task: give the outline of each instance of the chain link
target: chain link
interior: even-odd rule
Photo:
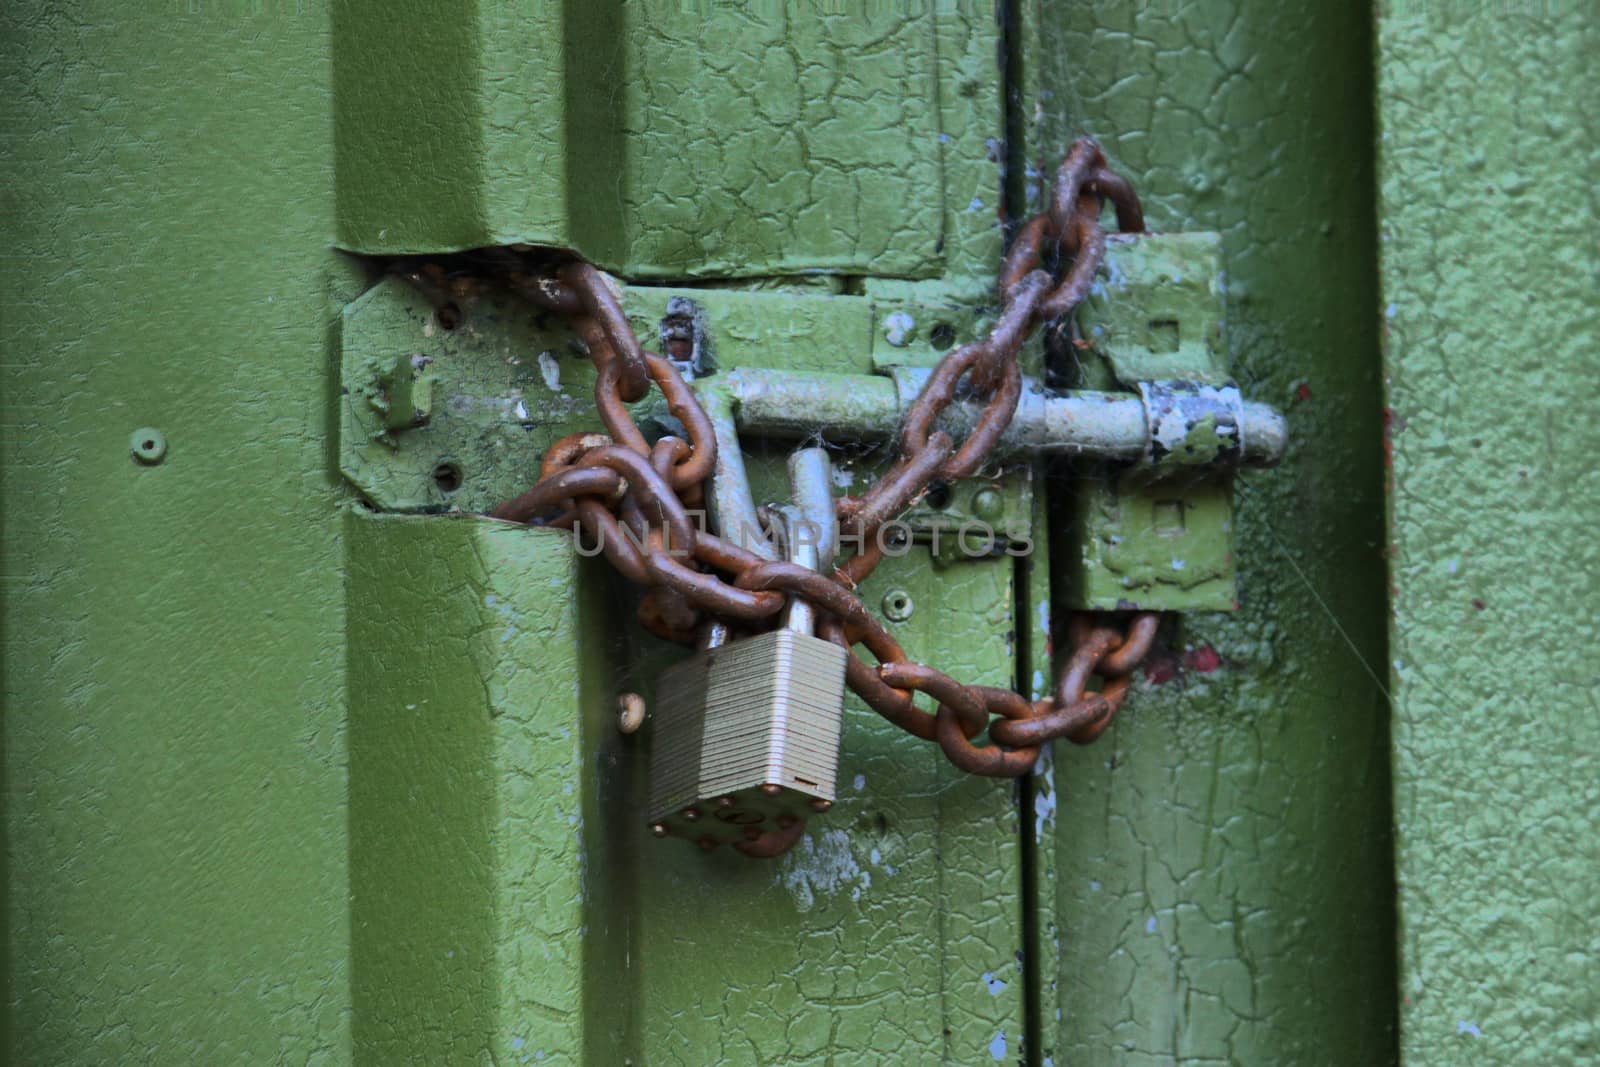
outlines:
[[[1011,778],[1030,772],[1043,745],[1059,737],[1085,745],[1105,731],[1126,697],[1134,668],[1145,658],[1160,623],[1156,612],[1074,613],[1067,630],[1072,653],[1051,696],[1032,702],[1007,689],[961,683],[931,666],[915,663],[854,591],[882,559],[879,531],[925,494],[932,483],[976,474],[1014,416],[1023,385],[1017,354],[1038,326],[1072,313],[1085,296],[1103,260],[1107,240],[1099,219],[1108,200],[1123,232],[1143,232],[1140,200],[1127,180],[1110,170],[1098,144],[1086,138],[1072,144],[1054,178],[1051,205],[1018,229],[998,277],[1002,312],[989,336],[954,350],[939,362],[905,415],[896,462],[866,493],[837,501],[838,519],[853,526],[858,551],[827,576],[790,563],[768,560],[696,526],[688,513],[703,501],[705,480],[714,469],[717,445],[710,420],[673,363],[643,349],[628,322],[612,279],[588,263],[572,259],[547,276],[518,280],[530,300],[568,319],[597,367],[596,404],[607,434],[575,434],[557,441],[545,454],[536,485],[490,512],[494,517],[569,529],[597,543],[620,574],[649,589],[640,604],[639,621],[663,637],[690,643],[705,615],[752,629],[771,626],[792,594],[818,607],[818,635],[846,649],[848,687],[884,718],[919,738],[936,742],[954,765],[973,774]],[[654,382],[688,437],[667,436],[650,446],[626,407],[645,396]],[[959,444],[935,424],[957,397],[984,406],[970,434]],[[932,715],[915,703],[918,691],[937,701]],[[877,662],[873,666],[854,652],[859,644]],[[1059,282],[1049,270],[1066,265]]]

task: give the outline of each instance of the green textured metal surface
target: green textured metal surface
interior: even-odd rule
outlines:
[[[1093,467],[1078,471],[1062,514],[1071,533],[1054,557],[1061,577],[1056,604],[1082,610],[1230,611],[1238,607],[1233,542],[1233,477],[1222,474],[1152,486],[1146,478]],[[1108,237],[1105,268],[1077,314],[1083,347],[1067,347],[1068,374],[1093,388],[1135,387],[1141,381],[1179,380],[1220,384],[1228,381],[1222,327],[1223,287],[1220,237],[1212,232]]]
[[[725,871],[600,828],[636,766],[619,745],[615,780],[551,764],[536,788],[508,773],[526,680],[495,654],[480,586],[544,576],[549,585],[515,589],[550,671],[592,677],[595,650],[571,648],[568,558],[474,545],[468,520],[340,518],[336,313],[365,287],[336,244],[334,164],[352,242],[435,249],[502,239],[493,219],[652,243],[668,274],[800,270],[755,222],[733,250],[672,243],[715,227],[626,231],[622,197],[654,194],[641,178],[604,204],[566,191],[607,188],[641,101],[543,76],[581,53],[622,86],[625,54],[585,48],[589,31],[651,47],[609,4],[586,26],[509,4],[446,20],[416,5],[162,10],[18,3],[0,13],[4,309],[3,510],[5,1057],[14,1063],[393,1059],[419,1049],[531,1059],[548,1033],[547,1061],[648,1048],[653,1062],[869,1060],[1068,1063],[1385,1063],[1396,1000],[1406,1058],[1419,1063],[1578,1063],[1595,1057],[1594,824],[1592,681],[1568,623],[1597,598],[1586,517],[1594,435],[1566,409],[1593,390],[1592,91],[1595,22],[1579,4],[1515,11],[1387,12],[1379,22],[1386,294],[1373,292],[1367,12],[1254,0],[1176,7],[1052,2],[1024,11],[1023,112],[1044,121],[1027,151],[1047,165],[1076,126],[1098,133],[1147,198],[1157,227],[1220,229],[1229,279],[1228,344],[1245,387],[1293,408],[1297,445],[1285,468],[1241,492],[1241,614],[1185,621],[1107,740],[1041,767],[1034,801],[1043,1028],[1023,1051],[1011,888],[1034,840],[1015,848],[1005,787],[964,779],[857,708],[847,742],[866,781],[789,861]],[[857,345],[775,345],[829,371],[893,364],[887,310],[899,300],[917,322],[983,300],[996,254],[997,117],[991,23],[935,13],[942,252],[916,243],[907,197],[810,235],[815,247],[871,230],[868,269],[944,276],[817,282],[877,302]],[[1006,682],[1005,615],[1020,610],[1018,677],[1043,688],[1050,626],[1043,569],[1033,564],[1005,611],[997,572],[890,562],[871,602],[901,583],[914,595],[914,649],[966,675]],[[545,884],[559,901],[527,928],[549,934],[572,920],[570,866],[520,882],[533,851],[475,834],[541,802],[581,821],[583,913],[628,923],[653,952],[597,979],[564,939],[517,958],[522,887]],[[425,752],[381,731],[412,665],[394,651],[428,580],[450,592],[437,609],[461,653],[420,659],[444,694],[508,714]],[[395,860],[358,828],[396,823],[398,769],[440,776],[447,757],[471,771],[471,793],[395,831],[397,850],[458,830],[471,874],[419,869],[393,900],[351,890]],[[454,927],[483,969],[467,980],[446,951],[389,982],[407,899],[437,910],[436,885],[471,904]],[[1359,662],[1392,665],[1404,974],[1394,988],[1384,711]],[[1386,306],[1395,457],[1392,535],[1377,527],[1377,338],[1367,310]],[[1462,361],[1507,345],[1507,272],[1537,299],[1538,357],[1496,356],[1492,375]],[[1504,700],[1498,647],[1519,649],[1544,689]],[[646,688],[651,657],[606,645],[610,684]],[[1384,652],[1379,545],[1394,547],[1394,654]],[[658,111],[696,93],[675,68],[649,80]],[[753,293],[739,343],[758,351],[773,308]],[[489,991],[429,1032],[433,1020],[459,981]],[[575,854],[559,823],[527,830],[555,855]],[[708,895],[752,930],[689,911]],[[370,732],[346,752],[346,707]],[[472,692],[469,660],[505,688]],[[632,848],[659,866],[628,874]],[[750,180],[748,149],[726,172]]]
[[[1224,330],[1235,376],[1249,395],[1287,405],[1301,383],[1307,397],[1290,409],[1294,443],[1282,468],[1241,482],[1236,523],[1241,611],[1183,618],[1175,639],[1136,686],[1122,718],[1092,749],[1057,748],[1053,780],[1040,784],[1041,939],[1046,958],[1042,1062],[1133,1065],[1182,1063],[1373,1064],[1393,1058],[1394,980],[1385,699],[1362,665],[1384,662],[1378,355],[1375,323],[1368,12],[1345,4],[1242,0],[1197,6],[1048,2],[1029,9],[1025,114],[1037,103],[1044,120],[1028,151],[1049,158],[1075,129],[1100,136],[1114,164],[1137,184],[1155,230],[1214,230],[1222,234],[1228,305]]]
[[[994,69],[998,29],[991,17],[954,5],[933,11],[832,14],[593,2],[534,6],[488,2],[463,13],[415,1],[398,4],[343,4],[334,8],[341,245],[371,253],[435,252],[518,242],[572,247],[629,277],[750,276],[829,271],[915,278],[977,274],[994,260],[998,160],[985,147],[1002,133],[999,88]]]
[[[11,1063],[344,1062],[350,1057],[342,560],[328,432],[327,276],[332,229],[326,17],[255,8],[232,13],[19,3],[0,10],[0,141],[3,386],[4,828],[7,867],[5,1057]],[[167,445],[158,464],[130,456],[130,433],[143,426],[162,431]]]
[[[607,829],[637,817],[614,715],[608,672],[603,572],[583,581],[570,536],[485,519],[376,516],[356,509],[345,523],[348,574],[351,990],[355,1058],[367,1062],[491,1062],[620,1063],[637,1052],[628,966],[633,858]]]
[[[1600,775],[1594,628],[1600,600],[1600,552],[1594,534],[1600,499],[1593,397],[1600,391],[1596,170],[1600,95],[1592,72],[1600,38],[1594,3],[1491,6],[1384,5],[1377,24],[1382,298],[1392,454],[1390,531],[1393,608],[1389,680],[1395,704],[1394,763],[1401,948],[1401,1048],[1408,1065],[1588,1064],[1600,1060]],[[1538,330],[1538,355],[1530,357],[1505,326],[1510,319]]]

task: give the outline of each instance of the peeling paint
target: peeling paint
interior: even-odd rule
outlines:
[[[871,874],[856,862],[847,831],[830,827],[816,834],[808,833],[782,858],[776,879],[788,890],[799,910],[808,911],[815,906],[818,897],[848,892],[853,900],[859,900],[862,892],[871,887]]]

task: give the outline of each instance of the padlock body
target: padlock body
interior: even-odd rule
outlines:
[[[791,630],[779,630],[696,653],[663,673],[657,688],[652,736],[649,822],[665,826],[670,834],[718,845],[751,839],[810,814],[812,801],[831,803],[834,799],[845,681],[846,651],[831,642]]]

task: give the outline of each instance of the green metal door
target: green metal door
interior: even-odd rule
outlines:
[[[0,16],[4,111],[3,316],[5,1052],[11,1062],[778,1064],[1579,1063],[1595,1056],[1594,892],[1593,683],[1569,634],[1600,598],[1585,523],[1593,433],[1555,410],[1595,375],[1584,341],[1595,252],[1523,253],[1523,233],[1592,227],[1593,103],[1577,91],[1593,23],[1578,6],[1442,13],[1278,2],[919,4],[865,13],[843,5],[405,3],[12,4]],[[785,856],[764,863],[651,838],[640,816],[650,738],[615,729],[617,695],[643,693],[679,651],[636,627],[625,585],[561,534],[475,516],[534,478],[542,439],[593,423],[584,364],[513,294],[475,289],[453,272],[474,250],[547,246],[575,251],[626,281],[625,307],[648,340],[685,315],[718,367],[850,372],[928,365],[984,327],[1008,224],[1042,207],[1041,178],[1077,134],[1092,133],[1141,190],[1154,231],[1219,233],[1229,369],[1250,394],[1288,410],[1294,440],[1283,466],[1239,485],[1233,520],[1238,611],[1183,614],[1101,742],[1057,749],[1020,783],[967,776],[851,699],[837,803]],[[1042,693],[1052,666],[1049,482],[1038,469],[1000,487],[1042,551],[956,563],[916,548],[863,586],[866,602],[915,605],[892,625],[908,652],[972,681]],[[456,438],[374,428],[363,392],[399,356],[439,350],[472,370],[432,396]],[[1544,324],[1537,358],[1511,353],[1501,277],[1531,275]],[[1514,648],[1551,687],[1531,701],[1485,649]],[[1570,583],[1486,524],[1491,500]],[[784,449],[749,443],[754,483],[778,486]],[[1520,388],[1541,418],[1504,417]]]

